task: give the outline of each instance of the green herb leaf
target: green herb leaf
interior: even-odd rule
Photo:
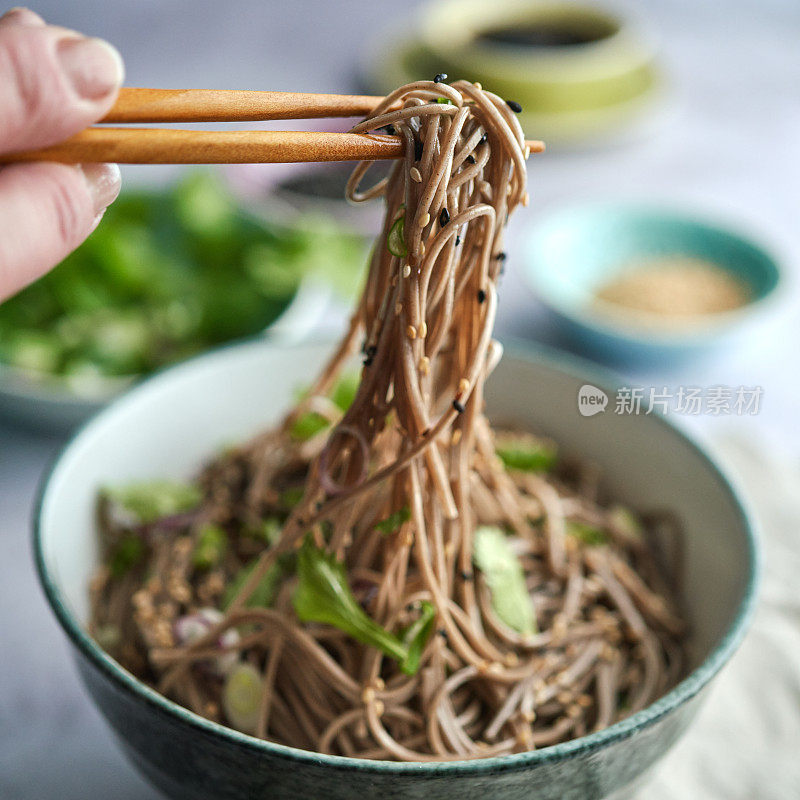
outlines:
[[[397,532],[404,523],[410,520],[411,514],[408,506],[405,506],[394,512],[384,519],[375,524],[375,529],[382,534],[386,535]]]
[[[401,669],[405,674],[414,675],[418,671],[422,653],[433,632],[436,619],[436,609],[429,601],[422,601],[420,616],[408,627],[403,635],[403,642],[409,650],[405,659],[400,664]]]
[[[243,528],[242,535],[263,542],[268,545],[272,545],[277,539],[282,528],[282,521],[277,517],[268,517],[260,521],[259,525]]]
[[[566,530],[567,534],[573,536],[585,544],[591,546],[605,545],[608,541],[608,536],[606,532],[599,528],[582,522],[574,521],[566,521]]]
[[[140,537],[133,534],[129,534],[122,537],[114,547],[109,563],[112,578],[119,579],[125,576],[129,571],[143,560],[146,550],[146,545]]]
[[[335,386],[331,394],[331,399],[334,403],[341,411],[346,412],[351,406],[355,398],[360,382],[360,377],[358,373],[347,373],[341,377]]]
[[[507,468],[523,471],[534,472],[545,472],[550,470],[555,466],[557,459],[557,451],[555,447],[543,441],[525,441],[525,442],[497,446],[496,453]]]
[[[206,524],[200,530],[195,548],[192,555],[192,562],[195,568],[202,570],[208,570],[220,563],[228,547],[228,536],[225,530],[213,524]]]
[[[522,566],[510,546],[507,537],[500,528],[493,526],[480,526],[475,530],[473,561],[482,573],[491,593],[492,607],[499,619],[511,628],[524,635],[534,635],[537,629],[533,605],[525,583],[525,578]]]
[[[296,507],[302,500],[304,493],[304,486],[297,486],[295,487],[290,487],[282,491],[279,498],[279,502],[282,508],[290,511]]]
[[[194,485],[168,481],[153,481],[133,484],[123,487],[105,490],[105,497],[131,514],[141,523],[150,523],[162,517],[188,511],[198,506],[202,498],[202,492]]]
[[[297,571],[299,582],[292,601],[300,621],[324,623],[335,627],[362,643],[380,650],[388,656],[398,661],[402,668],[409,658],[409,647],[396,636],[383,628],[365,613],[353,595],[347,581],[344,565],[324,550],[317,547],[308,539],[298,553]]]
[[[404,231],[405,215],[401,215],[393,224],[390,229],[387,239],[387,248],[391,254],[404,259],[408,254],[407,248],[404,237]]]
[[[264,575],[244,605],[253,608],[263,608],[270,607],[274,601],[280,584],[291,568],[287,561],[280,559],[269,567]],[[258,557],[256,557],[238,572],[226,589],[222,602],[222,611],[227,610],[235,597],[248,579],[258,561]]]
[[[290,434],[292,438],[298,441],[307,441],[330,425],[329,421],[324,417],[316,412],[312,411],[303,414],[294,421],[290,428]]]

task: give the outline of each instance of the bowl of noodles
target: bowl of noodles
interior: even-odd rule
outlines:
[[[230,346],[179,365],[139,386],[96,417],[70,443],[43,484],[35,526],[36,561],[47,598],[75,648],[80,675],[124,748],[149,779],[170,797],[481,797],[602,798],[635,786],[688,725],[709,683],[739,644],[752,610],[757,558],[754,536],[737,494],[708,456],[660,417],[602,414],[611,386],[605,377],[527,347],[505,350],[492,336],[507,214],[527,201],[524,139],[511,104],[471,83],[422,80],[389,94],[357,131],[394,127],[407,142],[406,154],[384,179],[363,188],[369,163],[356,166],[347,193],[355,202],[382,195],[386,211],[359,301],[340,343],[288,345],[261,340]]]

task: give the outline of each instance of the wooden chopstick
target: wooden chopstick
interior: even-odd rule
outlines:
[[[405,148],[399,136],[317,132],[269,131],[199,131],[172,129],[91,127],[55,146],[0,156],[0,161],[55,161],[65,163],[111,162],[132,164],[286,163],[388,159],[401,157]]]
[[[117,101],[101,123],[181,122],[207,122],[306,119],[333,117],[367,116],[384,98],[376,96],[238,90],[184,90],[125,87],[120,90]]]
[[[403,157],[404,143],[399,136],[343,133],[280,131],[200,131],[176,129],[91,127],[53,147],[1,155],[0,162],[47,161],[70,163],[112,162],[130,164],[289,163],[392,159]],[[537,141],[528,141],[531,152],[542,152],[545,144]]]
[[[2,155],[0,162],[53,161],[68,163],[112,162],[134,164],[284,163],[389,159],[402,157],[405,148],[399,136],[321,132],[267,131],[201,131],[174,129],[99,127],[88,128],[67,140],[51,147]],[[127,87],[120,90],[117,102],[102,122],[150,123],[155,122],[222,122],[357,116],[367,116],[384,98],[374,96],[235,90],[180,90]],[[542,142],[528,141],[530,152],[540,152],[545,148]]]

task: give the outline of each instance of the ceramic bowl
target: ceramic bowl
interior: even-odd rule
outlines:
[[[504,0],[488,3],[481,0],[440,0],[425,7],[411,36],[394,31],[391,39],[376,46],[368,61],[368,73],[381,91],[387,91],[406,81],[430,77],[439,72],[448,73],[450,80],[460,78],[479,82],[499,95],[522,104],[521,123],[525,130],[553,146],[587,143],[598,144],[607,139],[618,143],[627,129],[641,129],[663,100],[664,88],[651,38],[633,19],[593,4],[554,1]],[[485,32],[542,25],[573,25],[596,34],[597,41],[570,45],[535,47],[516,42],[487,39]]]
[[[64,379],[57,376],[40,376],[0,362],[0,417],[35,430],[61,434],[71,431],[129,388],[140,379],[136,377],[99,377],[93,379],[90,392],[76,390]],[[286,308],[264,331],[264,335],[288,342],[300,341],[314,329],[330,304],[331,290],[319,282],[303,280]]]
[[[758,563],[754,534],[736,492],[707,454],[659,416],[619,416],[609,411],[585,418],[578,413],[577,395],[586,382],[613,391],[604,375],[529,348],[510,348],[488,386],[488,406],[493,416],[544,431],[560,442],[566,452],[577,453],[601,466],[611,493],[635,507],[673,509],[686,527],[683,588],[691,627],[690,674],[656,703],[603,731],[534,752],[467,762],[409,764],[321,755],[261,741],[206,720],[160,696],[123,669],[87,635],[88,583],[98,558],[94,513],[96,493],[101,486],[157,476],[187,477],[224,443],[241,439],[274,422],[291,401],[295,387],[308,380],[330,351],[329,345],[276,346],[257,340],[200,356],[143,383],[93,419],[67,446],[43,483],[35,524],[35,550],[39,575],[50,605],[70,640],[81,677],[127,756],[151,781],[171,798],[230,800],[260,797],[280,798],[466,800],[534,798],[538,800],[593,800],[626,797],[690,724],[712,680],[740,642],[752,612]]]
[[[757,333],[756,324],[765,320],[779,294],[781,271],[778,261],[763,246],[723,224],[709,221],[689,212],[632,203],[610,203],[602,202],[567,208],[550,215],[530,230],[524,248],[524,276],[535,294],[550,309],[567,335],[589,351],[619,363],[640,362],[662,363],[702,355],[727,344],[742,343]],[[749,288],[750,301],[742,307],[668,329],[644,326],[610,307],[601,310],[593,301],[593,292],[612,277],[616,271],[647,267],[650,260],[686,256],[711,262],[732,274]]]

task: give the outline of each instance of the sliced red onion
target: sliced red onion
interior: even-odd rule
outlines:
[[[224,616],[218,609],[210,608],[203,608],[192,614],[185,615],[177,619],[172,627],[177,644],[187,645],[197,640],[222,621]],[[239,663],[239,653],[232,649],[207,662],[213,673],[221,677],[225,676]],[[240,639],[238,631],[232,627],[223,631],[217,641],[217,645],[221,648],[235,647]]]
[[[328,496],[335,496],[347,490],[353,486],[357,486],[365,480],[367,473],[367,465],[369,454],[368,444],[363,434],[354,427],[346,425],[339,425],[332,431],[324,448],[320,455],[319,468],[320,484]],[[361,472],[353,484],[338,484],[333,480],[328,471],[328,457],[331,444],[336,435],[349,435],[356,441],[359,446],[361,457]]]

